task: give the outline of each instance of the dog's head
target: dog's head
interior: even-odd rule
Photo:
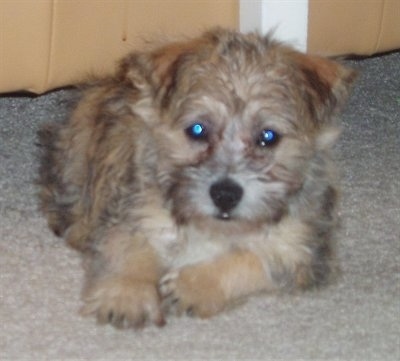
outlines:
[[[263,224],[278,219],[287,209],[290,197],[300,189],[309,170],[311,161],[317,153],[325,152],[334,142],[338,133],[333,119],[346,98],[348,88],[354,77],[353,72],[330,60],[297,52],[270,39],[253,34],[247,35],[216,29],[192,41],[171,44],[152,52],[133,55],[124,61],[120,76],[151,96],[153,108],[157,111],[156,122],[150,122],[154,135],[154,146],[158,148],[159,180],[174,214],[179,222],[205,221],[239,226]]]

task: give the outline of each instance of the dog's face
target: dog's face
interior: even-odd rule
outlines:
[[[166,191],[165,195],[178,222],[204,222],[225,228],[236,229],[252,227],[279,219],[289,207],[290,197],[301,188],[309,170],[311,159],[331,146],[337,132],[334,128],[331,119],[345,96],[352,74],[337,64],[321,58],[304,56],[262,37],[212,33],[193,44],[178,44],[154,54],[152,60],[152,73],[160,122],[153,126],[155,143],[159,151],[159,177]]]

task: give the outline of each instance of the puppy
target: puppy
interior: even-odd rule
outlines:
[[[136,52],[123,59],[114,76],[93,82],[84,89],[80,100],[68,121],[61,125],[47,125],[39,133],[43,151],[40,172],[40,204],[52,230],[84,254],[86,271],[82,314],[94,314],[100,323],[110,323],[119,328],[138,327],[148,324],[164,325],[167,313],[188,314],[204,318],[212,316],[250,295],[264,291],[305,289],[326,284],[335,272],[334,233],[337,223],[336,209],[337,195],[336,175],[329,153],[339,133],[335,118],[346,98],[355,73],[330,60],[300,53],[271,39],[254,34],[245,35],[221,29],[214,29],[195,39],[173,43],[145,52]]]

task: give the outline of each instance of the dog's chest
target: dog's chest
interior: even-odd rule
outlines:
[[[188,265],[211,260],[232,248],[233,244],[231,240],[222,235],[213,235],[206,229],[200,229],[193,227],[186,227],[179,230],[178,241],[180,246],[179,251],[174,254],[171,254],[171,265],[175,268],[179,268]]]

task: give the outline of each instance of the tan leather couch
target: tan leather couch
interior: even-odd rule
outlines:
[[[110,72],[113,68],[116,60],[129,51],[141,47],[148,40],[157,40],[168,37],[194,35],[208,27],[218,25],[231,28],[238,28],[239,10],[238,0],[0,0],[0,93],[23,90],[40,93],[59,87],[75,83],[90,74],[102,74]],[[309,0],[308,48],[310,52],[326,54],[370,54],[400,47],[400,0]]]

